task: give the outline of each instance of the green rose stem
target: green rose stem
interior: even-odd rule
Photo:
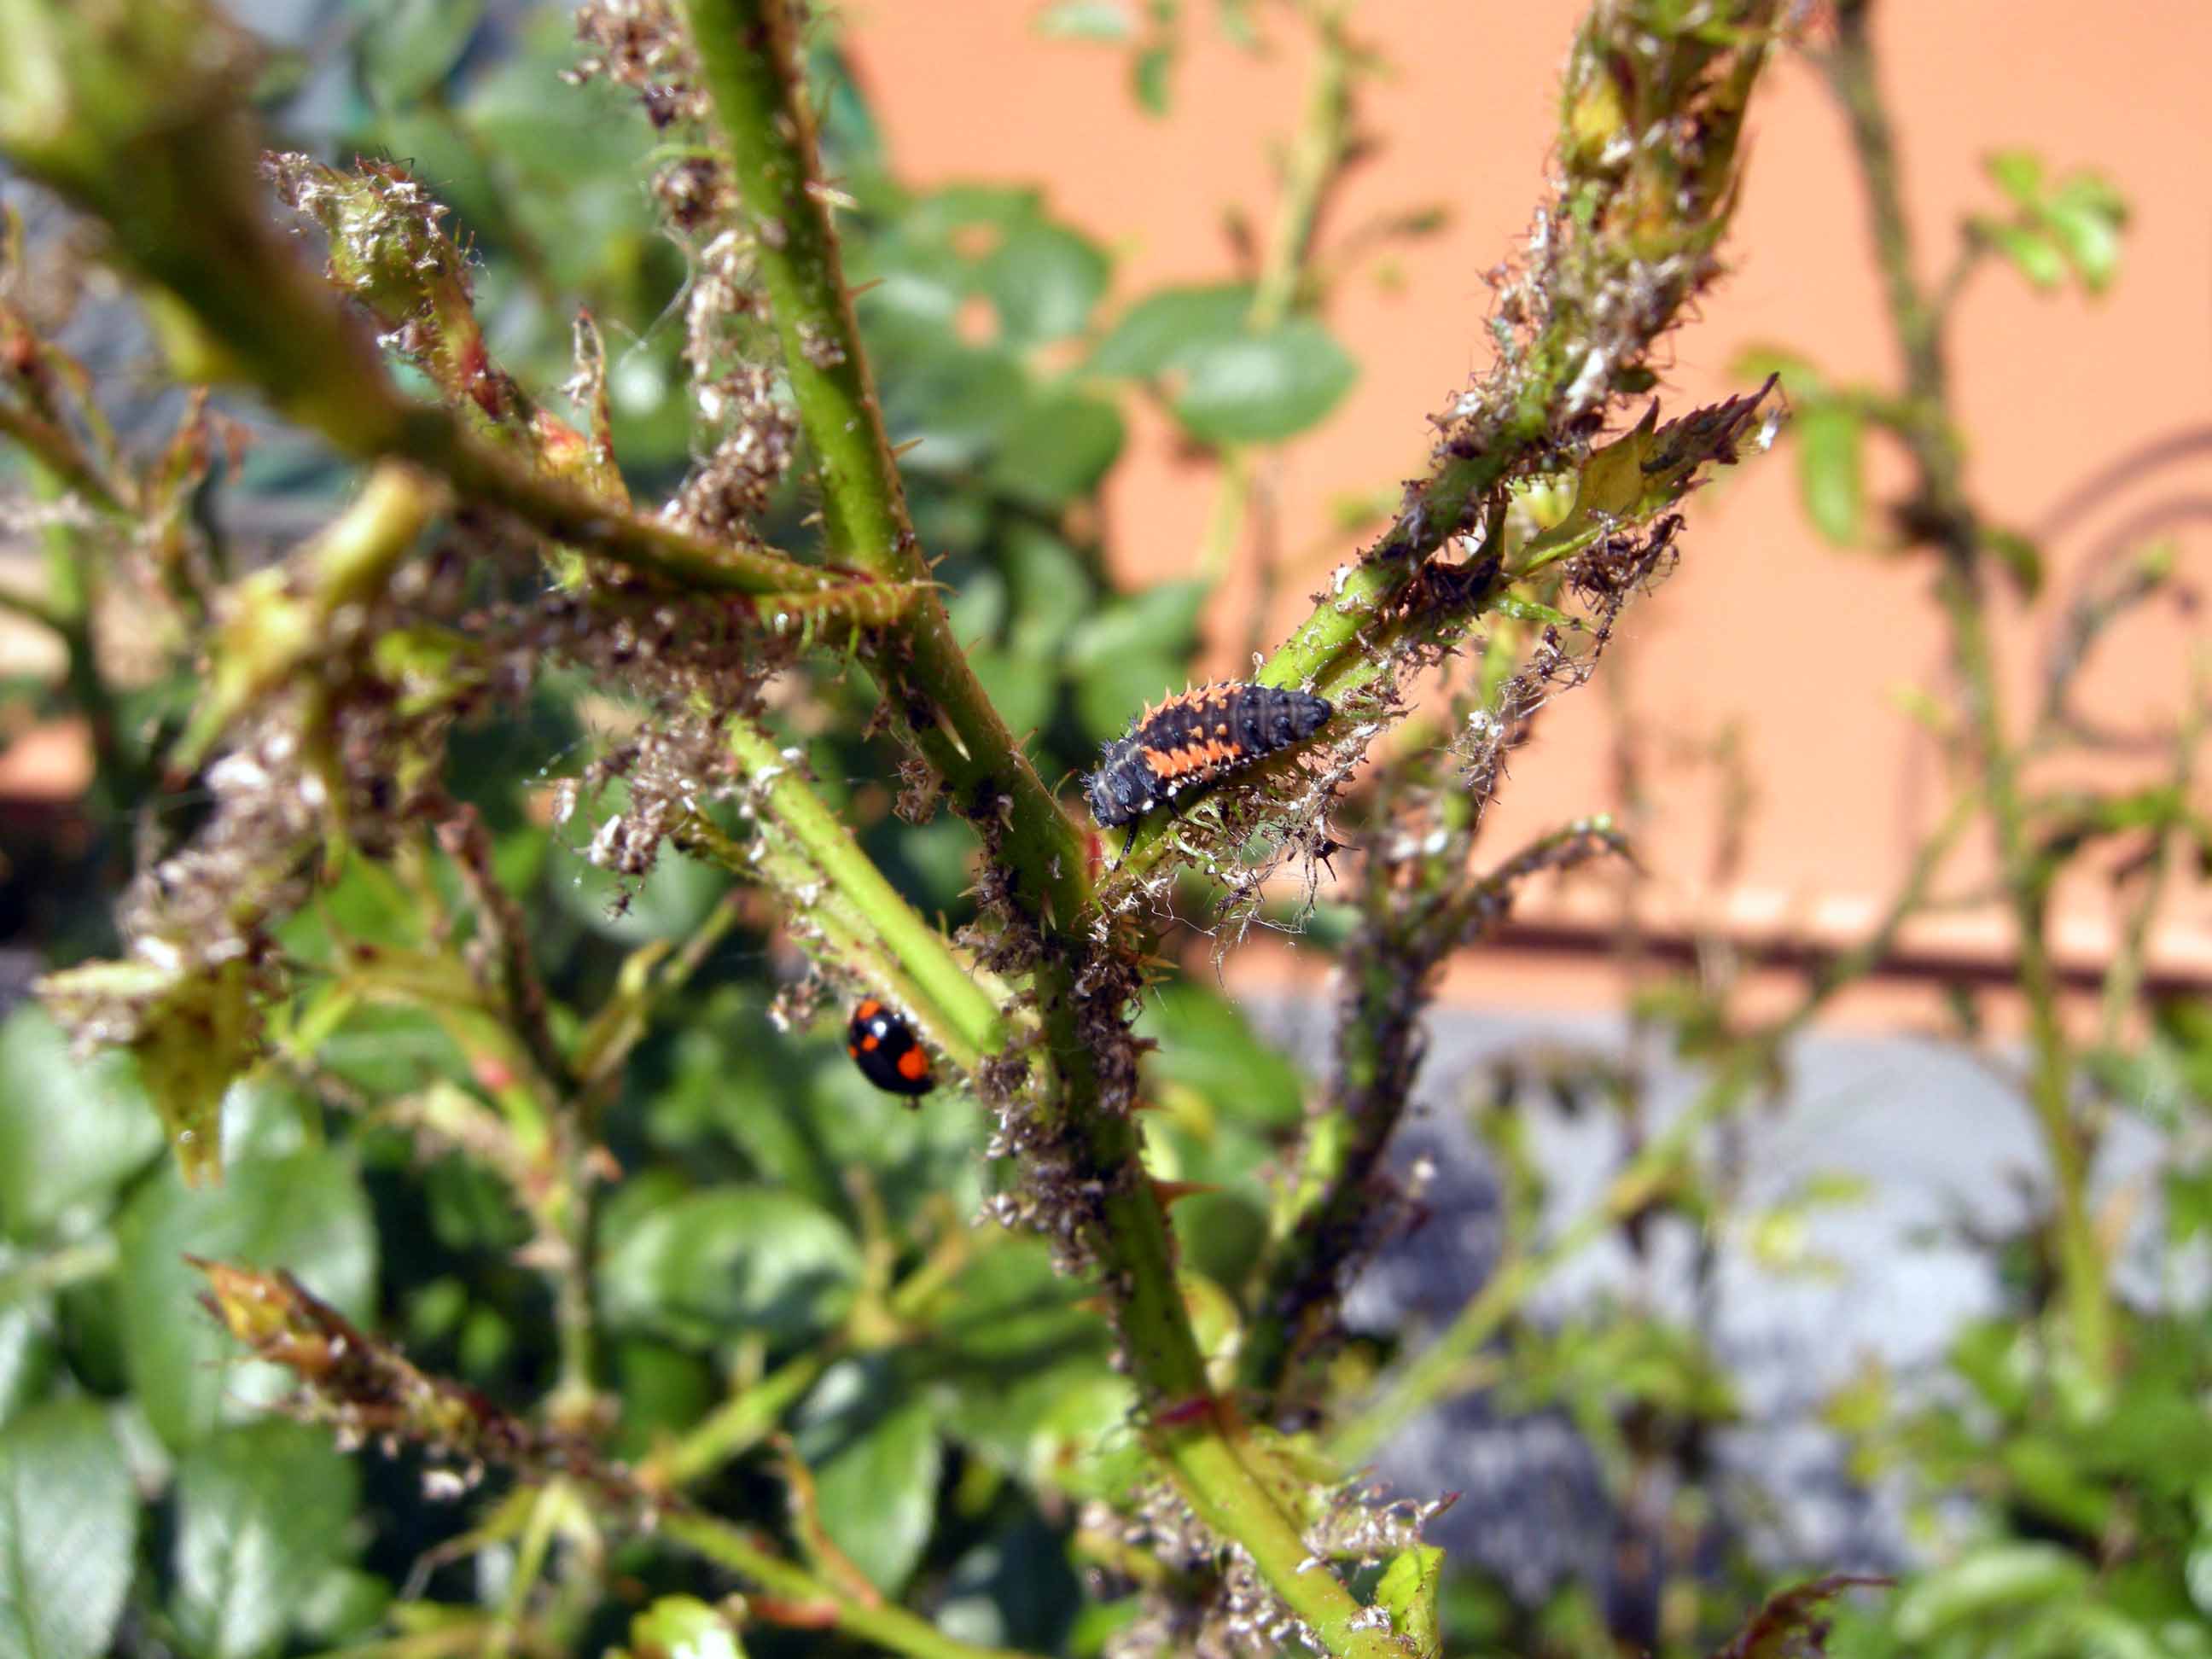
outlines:
[[[1151,1426],[1146,1440],[1200,1517],[1245,1549],[1276,1593],[1334,1653],[1376,1659],[1404,1650],[1330,1571],[1306,1568],[1310,1553],[1268,1480],[1281,1477],[1215,1402],[1176,1276],[1174,1245],[1161,1202],[1143,1176],[1138,1133],[1126,1111],[1108,1103],[1091,1044],[1079,1024],[1073,969],[1090,903],[1085,845],[989,704],[933,593],[918,600],[872,657],[921,751],[945,779],[957,805],[983,829],[1012,884],[1010,899],[1044,945],[1034,976],[1052,1073],[1042,1105],[1082,1184],[1097,1191],[1097,1221],[1085,1231]],[[690,0],[685,8],[733,178],[754,229],[754,256],[783,346],[794,400],[817,458],[832,552],[855,568],[895,582],[925,580],[927,568],[910,525],[842,271],[808,107],[799,82],[796,18],[774,0]]]

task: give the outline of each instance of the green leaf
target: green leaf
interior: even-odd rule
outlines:
[[[631,1627],[631,1659],[745,1659],[745,1651],[734,1625],[716,1608],[694,1596],[677,1595],[659,1597],[634,1619]]]
[[[1164,116],[1170,109],[1171,99],[1171,78],[1175,63],[1175,49],[1170,44],[1158,44],[1143,49],[1133,58],[1131,67],[1132,93],[1139,107],[1151,116]]]
[[[1990,153],[1983,162],[1988,175],[2003,193],[2022,210],[2033,211],[2039,208],[2044,201],[2045,166],[2039,155],[2032,151],[2017,149]]]
[[[1133,29],[1133,21],[1126,4],[1118,0],[1056,0],[1037,17],[1035,25],[1037,33],[1048,38],[1075,39],[1112,43],[1127,40]]]
[[[1012,1648],[1033,1653],[1094,1654],[1099,1649],[1066,1640],[1069,1624],[1084,1603],[1083,1589],[1069,1564],[1067,1547],[1060,1529],[1034,1513],[1008,1527],[1001,1525],[959,1559],[944,1577],[941,1596],[933,1608],[933,1621],[945,1634],[979,1647]]]
[[[1112,264],[1105,252],[1089,239],[1067,228],[1040,221],[1011,229],[983,260],[975,276],[981,290],[990,298],[999,314],[1001,342],[1018,350],[1082,332],[1106,287]]]
[[[1125,436],[1121,417],[1111,404],[1076,392],[1047,392],[1030,404],[1026,418],[1008,430],[986,471],[988,481],[1011,500],[1051,512],[1095,491],[1121,453]]]
[[[1087,367],[1092,374],[1117,378],[1154,379],[1187,359],[1191,353],[1241,337],[1253,300],[1253,289],[1247,284],[1167,289],[1149,295],[1128,309],[1093,354]]]
[[[356,9],[371,13],[359,36],[362,78],[372,100],[386,108],[413,103],[448,76],[475,33],[484,9],[484,0],[390,0],[386,3],[362,6],[356,2]]]
[[[1762,417],[1775,383],[1771,379],[1755,392],[1732,397],[1659,426],[1656,402],[1635,428],[1591,453],[1577,477],[1573,505],[1557,524],[1522,547],[1516,559],[1516,574],[1526,575],[1581,550],[1625,526],[1656,517],[1696,486],[1712,466],[1734,463],[1740,447]]]
[[[277,1418],[224,1431],[195,1447],[180,1460],[176,1474],[175,1615],[186,1640],[206,1659],[245,1659],[272,1650],[283,1642],[296,1613],[332,1570],[350,1564],[348,1534],[358,1499],[359,1474],[354,1463],[334,1450],[325,1431]]]
[[[2033,286],[2044,290],[2056,289],[2064,283],[2067,267],[2063,255],[2039,227],[1983,220],[1976,222],[1978,230],[1997,249]]]
[[[1192,580],[1163,582],[1104,606],[1070,641],[1070,662],[1079,673],[1127,654],[1149,649],[1187,655],[1195,644],[1197,619],[1211,589],[1206,582]],[[1115,725],[1115,733],[1138,709],[1133,706],[1125,710]],[[1182,689],[1163,685],[1161,690]]]
[[[204,1279],[185,1259],[186,1254],[293,1273],[316,1295],[356,1320],[367,1320],[373,1308],[378,1246],[368,1203],[350,1159],[334,1150],[235,1164],[219,1188],[188,1188],[174,1170],[166,1170],[135,1196],[118,1224],[121,1258],[118,1295],[125,1358],[140,1404],[156,1432],[173,1449],[186,1448],[212,1433],[221,1422],[246,1417],[289,1390],[289,1376],[274,1367],[240,1358],[236,1346],[198,1303]]]
[[[2096,173],[2085,172],[2070,175],[2046,201],[2039,221],[2074,269],[2077,277],[2092,294],[2102,293],[2118,272],[2121,234],[2128,216],[2127,204],[2114,186]]]
[[[1357,378],[1357,364],[1318,320],[1295,317],[1265,334],[1217,341],[1189,352],[1179,364],[1188,377],[1172,404],[1176,415],[1194,437],[1213,444],[1279,442],[1317,424],[1332,410]]]
[[[125,1460],[101,1408],[88,1401],[67,1400],[34,1408],[0,1431],[0,1651],[26,1659],[88,1659],[106,1650],[131,1577],[137,1519],[137,1496]]]
[[[2111,1520],[2113,1499],[2109,1491],[2085,1475],[2070,1450],[2053,1436],[2029,1431],[2002,1442],[1999,1459],[2027,1508],[2061,1522],[2087,1536],[2101,1536]]]
[[[813,1473],[819,1516],[831,1540],[873,1584],[888,1595],[896,1596],[921,1559],[933,1526],[943,1455],[931,1408],[886,1362],[849,1360],[833,1368],[808,1398],[795,1437],[799,1455]]]
[[[1829,402],[1812,404],[1800,411],[1795,422],[1801,492],[1807,516],[1824,538],[1841,545],[1856,545],[1863,531],[1863,471],[1864,424],[1859,414],[1844,404]]]
[[[26,1297],[0,1305],[0,1424],[3,1424],[42,1397],[60,1361],[60,1350],[55,1337],[53,1304],[46,1297]]]
[[[1006,351],[954,347],[939,349],[910,365],[898,379],[885,381],[885,422],[897,444],[919,441],[919,447],[900,457],[902,470],[928,475],[958,473],[984,463],[1024,416],[1029,403],[1027,377],[1019,362]]]
[[[1030,656],[1059,655],[1071,635],[1091,612],[1096,602],[1094,580],[1073,550],[1057,534],[1030,524],[1014,526],[1003,539],[1001,563],[1015,599],[1007,635],[1010,648]]]
[[[1416,1653],[1426,1655],[1440,1651],[1441,1639],[1437,1615],[1437,1597],[1443,1577],[1443,1550],[1437,1547],[1415,1545],[1392,1557],[1376,1588],[1375,1601],[1390,1613],[1394,1634],[1413,1644]]]
[[[1514,593],[1501,592],[1492,597],[1488,608],[1495,614],[1510,619],[1556,628],[1570,633],[1578,630],[1583,624],[1557,607]]]
[[[678,1342],[702,1346],[751,1333],[781,1344],[798,1340],[835,1323],[849,1304],[860,1270],[860,1248],[836,1218],[796,1194],[774,1188],[732,1185],[696,1192],[646,1215],[605,1254],[599,1274],[603,1311],[610,1325],[662,1334]]]
[[[2184,1245],[2199,1235],[2212,1235],[2212,1161],[2204,1161],[2190,1167],[2172,1167],[2164,1173],[2163,1186],[2168,1237],[2176,1246]]]
[[[1066,655],[1067,666],[1076,678],[1076,712],[1086,732],[1100,743],[1120,737],[1144,706],[1185,686],[1197,642],[1197,619],[1210,590],[1205,583],[1193,580],[1161,583],[1131,597],[1108,604],[1070,637]]]
[[[48,1016],[34,1005],[24,1005],[0,1024],[0,1231],[21,1240],[43,1233],[72,1206],[100,1199],[161,1151],[161,1131],[126,1055],[107,1049],[81,1063],[70,1057],[66,1040]]]
[[[620,877],[580,857],[563,857],[556,867],[550,886],[560,907],[602,937],[631,948],[654,940],[680,940],[692,936],[730,887],[730,876],[720,866],[664,848],[651,872],[642,881]]]
[[[508,200],[479,204],[496,213],[564,220],[575,240],[586,245],[574,256],[599,262],[609,258],[604,243],[594,248],[586,225],[611,213],[617,221],[652,224],[653,210],[642,192],[626,186],[617,200],[603,198],[601,187],[618,178],[634,181],[651,170],[640,165],[652,143],[647,125],[637,119],[633,94],[601,79],[564,87],[558,77],[574,60],[574,24],[566,14],[540,13],[526,35],[524,49],[507,56],[471,84],[461,112],[465,125],[477,143],[495,153],[502,165],[492,177],[519,173],[532,180],[564,188],[508,191]],[[580,193],[594,198],[580,204]]]
[[[1042,726],[1050,714],[1058,693],[1057,665],[1037,657],[978,646],[969,652],[969,662],[990,701],[1017,739]]]
[[[1304,1083],[1296,1066],[1255,1032],[1240,1009],[1226,1000],[1192,985],[1166,986],[1144,1009],[1136,1025],[1139,1034],[1157,1040],[1161,1047],[1148,1067],[1158,1079],[1181,1084],[1204,1094],[1219,1114],[1278,1129],[1295,1127],[1304,1118]]]
[[[1984,1546],[1955,1564],[1925,1575],[1900,1595],[1894,1612],[1894,1629],[1907,1642],[1924,1642],[1986,1613],[2000,1611],[2016,1613],[2043,1603],[2074,1598],[2084,1592],[2089,1579],[2089,1567],[2080,1557],[2053,1544],[2020,1542]]]
[[[1985,529],[1983,546],[2001,562],[2021,598],[2033,600],[2042,589],[2045,568],[2041,551],[2031,539],[2018,532],[1996,526]]]

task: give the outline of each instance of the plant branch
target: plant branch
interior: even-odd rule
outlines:
[[[830,964],[862,981],[909,1014],[952,1062],[969,1073],[1004,1041],[1003,1009],[1009,1000],[1003,989],[987,988],[975,969],[955,956],[944,937],[898,893],[813,788],[797,749],[781,750],[765,729],[741,715],[726,727],[732,754],[751,787],[746,799],[760,837],[733,868],[768,877],[784,895],[797,927],[818,931]]]
[[[1206,1372],[1176,1279],[1173,1242],[1159,1201],[1143,1176],[1137,1129],[1126,1110],[1135,1079],[1126,1062],[1121,976],[1109,973],[1079,994],[1077,967],[1092,948],[1075,932],[1090,908],[1086,848],[983,695],[934,595],[919,601],[871,659],[890,684],[893,707],[1012,880],[1006,897],[1041,943],[1031,969],[1049,1068],[1036,1103],[1037,1145],[1070,1187],[1071,1212],[1049,1218],[1095,1254],[1139,1395],[1154,1410],[1210,1398]],[[686,8],[734,178],[756,231],[758,267],[770,299],[802,421],[818,457],[832,548],[859,568],[897,580],[923,574],[843,280],[799,67],[796,16],[779,0],[690,0]],[[1377,1659],[1397,1650],[1332,1572],[1300,1571],[1310,1554],[1279,1498],[1218,1414],[1179,1414],[1147,1439],[1200,1518],[1248,1550],[1276,1592],[1334,1652]]]
[[[1535,1249],[1510,1251],[1486,1284],[1428,1346],[1406,1365],[1368,1407],[1338,1431],[1328,1444],[1330,1454],[1349,1465],[1364,1462],[1414,1417],[1457,1392],[1482,1349],[1551,1273],[1664,1190],[1704,1128],[1732,1113],[1834,995],[1875,969],[1893,947],[1900,929],[1923,908],[1930,886],[1982,803],[1978,788],[1959,793],[1934,831],[1922,842],[1903,881],[1881,920],[1862,941],[1814,979],[1789,1012],[1734,1043],[1718,1074],[1664,1131],[1644,1145],[1617,1173],[1592,1207]]]
[[[404,398],[338,293],[301,263],[270,218],[258,173],[255,126],[246,100],[254,57],[242,33],[198,1],[158,7],[76,6],[69,0],[31,0],[0,11],[0,144],[23,168],[106,222],[116,254],[149,283],[155,329],[185,380],[254,384],[281,410],[358,459],[406,459],[445,478],[465,498],[514,513],[553,539],[693,591],[756,594],[797,626],[811,617],[847,616],[858,626],[882,626],[915,599],[912,587],[706,542],[515,464],[472,433],[453,410]]]
[[[117,518],[130,519],[137,513],[127,483],[111,477],[84,451],[65,428],[33,411],[0,399],[0,431],[25,449],[60,487],[104,514]]]
[[[2142,877],[2141,889],[2124,918],[2118,945],[2108,965],[2100,994],[2100,1042],[2108,1048],[2121,1042],[2126,1020],[2141,994],[2154,924],[2176,866],[2178,834],[2172,825],[2159,828]],[[2192,661],[2188,695],[2174,741],[2171,783],[2177,802],[2186,804],[2197,775],[2197,751],[2203,738],[2207,718],[2206,686],[2212,682],[2212,654],[2200,647]]]
[[[2075,1060],[2060,1018],[2057,981],[2047,936],[2048,883],[2038,865],[2017,776],[2018,756],[2007,731],[1989,626],[1984,532],[1964,482],[1964,457],[1950,411],[1942,306],[1927,297],[1915,273],[1912,240],[1903,203],[1893,133],[1878,81],[1869,0],[1844,0],[1838,9],[1838,36],[1825,67],[1848,121],[1868,204],[1893,327],[1904,362],[1911,422],[1902,434],[1916,471],[1916,492],[1903,514],[1912,539],[1935,551],[1940,562],[1937,583],[2014,930],[2020,988],[2027,1009],[2032,1058],[2029,1093],[2057,1194],[2057,1250],[2063,1293],[2079,1362],[2094,1385],[2109,1382],[2115,1362],[2114,1319],[2104,1255],[2086,1200],[2087,1146],[2072,1107]]]
[[[1260,684],[1310,690],[1336,701],[1374,687],[1387,694],[1424,653],[1450,647],[1505,589],[1495,571],[1451,566],[1455,590],[1441,604],[1424,600],[1431,557],[1482,526],[1500,490],[1518,477],[1580,469],[1615,397],[1649,384],[1645,358],[1690,299],[1719,271],[1716,248],[1736,201],[1742,115],[1768,55],[1777,9],[1771,0],[1734,0],[1725,16],[1675,27],[1653,25],[1638,8],[1593,7],[1570,58],[1563,100],[1557,199],[1542,211],[1541,252],[1506,289],[1504,309],[1523,319],[1522,331],[1504,339],[1493,374],[1434,419],[1439,434],[1429,476],[1409,486],[1392,526],[1354,563],[1340,570],[1310,615],[1255,673]],[[1141,825],[1116,871],[1116,887],[1135,887],[1176,846],[1171,825]],[[1670,135],[1693,131],[1698,142],[1678,149]]]
[[[800,69],[798,15],[783,0],[686,0],[685,8],[732,178],[754,228],[754,257],[773,312],[795,402],[816,461],[832,556],[889,585],[927,584],[929,568],[911,526],[846,284]],[[1047,926],[1073,921],[1088,899],[1082,841],[989,702],[957,641],[941,600],[925,588],[870,658],[913,740],[951,786],[956,806],[994,838],[1017,881],[1015,901]]]
[[[561,1427],[543,1429],[506,1413],[479,1392],[418,1370],[392,1346],[363,1333],[283,1272],[270,1273],[192,1257],[210,1284],[203,1302],[234,1337],[259,1358],[294,1372],[304,1391],[303,1403],[344,1433],[380,1440],[414,1442],[444,1459],[496,1464],[532,1485],[572,1480],[580,1493],[649,1522],[653,1533],[745,1577],[781,1603],[818,1616],[822,1623],[916,1659],[1021,1659],[1021,1656],[960,1642],[902,1607],[853,1594],[787,1560],[741,1529],[700,1513],[681,1500],[649,1490],[629,1466],[603,1459],[589,1442]]]
[[[1428,836],[1417,837],[1386,822],[1379,832],[1384,844],[1369,852],[1363,922],[1345,953],[1342,972],[1349,988],[1336,1024],[1336,1068],[1328,1097],[1311,1123],[1297,1182],[1278,1224],[1282,1245],[1270,1262],[1251,1326],[1238,1355],[1240,1385],[1272,1398],[1281,1389],[1298,1358],[1325,1334],[1322,1328],[1389,1212],[1392,1194],[1379,1186],[1382,1159],[1411,1097],[1421,1054],[1420,1023],[1442,963],[1505,918],[1521,883],[1539,870],[1562,868],[1626,846],[1606,821],[1578,822],[1541,837],[1489,874],[1472,878],[1466,869],[1480,805],[1467,788],[1447,787],[1433,794],[1438,822]],[[1410,857],[1389,857],[1392,842],[1411,842]]]

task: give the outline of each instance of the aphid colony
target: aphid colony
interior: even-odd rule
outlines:
[[[1086,794],[1095,818],[1103,828],[1128,824],[1181,794],[1202,789],[1228,775],[1314,735],[1334,713],[1330,702],[1305,692],[1243,683],[1220,682],[1192,688],[1142,712],[1124,737],[1105,746],[1099,766],[1087,779]]]
[[[1334,714],[1329,702],[1302,691],[1224,681],[1192,688],[1142,712],[1124,737],[1105,746],[1099,766],[1086,780],[1086,795],[1098,824],[1109,828],[1130,824],[1155,808],[1313,736]],[[928,1093],[936,1086],[929,1058],[909,1024],[875,997],[867,997],[854,1006],[846,1031],[848,1053],[867,1080],[881,1090],[911,1098]]]

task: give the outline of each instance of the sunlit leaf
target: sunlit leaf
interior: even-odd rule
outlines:
[[[2040,221],[2065,256],[2085,288],[2094,294],[2104,291],[2118,272],[2122,234],[2129,215],[2125,200],[2112,185],[2094,173],[2081,173],[2069,176],[2046,201]]]
[[[90,1401],[58,1401],[27,1412],[0,1431],[0,1651],[29,1659],[88,1659],[106,1650],[132,1575],[137,1504],[131,1474],[102,1408]]]
[[[1826,538],[1842,546],[1857,544],[1863,532],[1863,421],[1856,411],[1842,404],[1826,401],[1800,410],[1794,422],[1802,496],[1808,518]]]
[[[2014,149],[1993,153],[1984,157],[1984,167],[1993,182],[2021,209],[2033,210],[2040,206],[2044,198],[2045,166],[2039,155],[2030,150]]]
[[[1165,289],[1147,295],[1125,313],[1093,354],[1088,366],[1093,374],[1115,377],[1155,378],[1187,359],[1191,353],[1240,336],[1252,305],[1253,291],[1248,283]]]
[[[94,962],[46,976],[40,983],[40,994],[61,1018],[78,1024],[129,1028],[128,1046],[138,1060],[140,1081],[167,1130],[180,1167],[195,1182],[222,1172],[221,1106],[226,1090],[260,1056],[265,987],[253,965],[238,958],[205,968],[162,965],[143,953],[124,961]]]
[[[2033,286],[2044,290],[2056,289],[2064,283],[2066,273],[2065,257],[2039,227],[1985,221],[1978,222],[1978,229]]]
[[[1133,33],[1133,22],[1127,6],[1119,0],[1057,0],[1037,16],[1035,26],[1038,33],[1048,37],[1115,42],[1124,40]]]
[[[356,1465],[332,1449],[327,1431],[274,1418],[227,1430],[189,1450],[177,1468],[174,1613],[194,1651],[217,1659],[247,1659],[276,1649],[290,1626],[301,1605],[331,1569],[350,1560],[347,1534],[354,1518],[359,1477]]]
[[[745,1650],[734,1625],[724,1613],[695,1596],[678,1595],[660,1596],[632,1620],[630,1659],[744,1659]]]
[[[1176,365],[1186,376],[1171,407],[1192,436],[1212,444],[1279,442],[1321,422],[1357,380],[1358,365],[1322,325],[1310,318],[1294,318],[1262,334],[1218,339],[1185,353]]]
[[[702,1191],[652,1210],[610,1249],[600,1267],[601,1296],[607,1320],[617,1327],[659,1332],[682,1342],[702,1346],[750,1334],[784,1342],[823,1329],[848,1304],[860,1270],[859,1247],[836,1218],[793,1193],[762,1187],[725,1186]]]
[[[810,1398],[799,1423],[797,1442],[800,1456],[812,1470],[820,1522],[838,1549],[879,1589],[896,1595],[913,1572],[933,1529],[942,1455],[933,1414],[907,1379],[887,1365],[851,1363],[833,1369]]]
[[[360,36],[362,78],[373,98],[387,107],[411,103],[447,77],[473,35],[484,11],[483,0],[380,0],[371,5],[355,0],[356,8],[371,14]]]
[[[335,1151],[237,1162],[220,1187],[190,1188],[170,1170],[137,1193],[119,1221],[121,1335],[134,1389],[151,1425],[170,1446],[181,1449],[205,1437],[226,1418],[243,1417],[283,1393],[289,1381],[272,1368],[237,1359],[236,1347],[197,1301],[204,1282],[185,1259],[186,1253],[291,1271],[314,1293],[355,1319],[365,1316],[372,1304],[378,1251],[368,1206],[350,1160]]]
[[[1926,1642],[1984,1613],[1997,1609],[2017,1611],[2080,1595],[2090,1578],[2090,1567],[2081,1557],[2055,1545],[2036,1542],[2008,1542],[1981,1547],[1954,1564],[1925,1574],[1903,1592],[1894,1611],[1894,1626],[1899,1636],[1910,1642]]]
[[[126,1057],[109,1050],[80,1062],[70,1054],[67,1041],[43,1010],[29,1004],[15,1010],[0,1026],[0,1232],[27,1238],[45,1231],[75,1205],[97,1200],[158,1152],[162,1140],[159,1124]]]

